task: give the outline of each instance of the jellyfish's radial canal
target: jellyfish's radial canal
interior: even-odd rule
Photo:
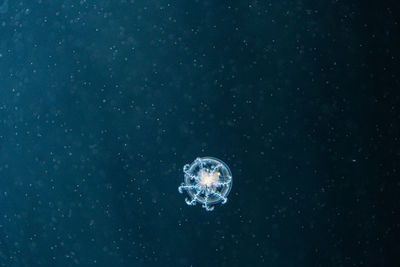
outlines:
[[[219,187],[224,186],[226,186],[230,184],[232,182],[229,180],[227,181],[222,181],[224,182],[218,181],[214,184]]]
[[[213,206],[209,206],[208,204],[209,200],[209,195],[210,194],[206,193],[204,205],[203,203],[202,207],[204,208],[208,211],[212,211],[214,208]]]
[[[214,191],[214,192],[211,193],[216,196],[221,200],[223,201],[220,203],[225,204],[227,202],[227,198],[219,193],[219,192]]]
[[[190,173],[185,173],[191,180],[198,181],[199,177],[194,175]]]
[[[190,201],[187,198],[186,203],[189,205],[197,205],[195,204],[199,201],[199,197],[202,192],[202,190],[198,190],[197,192]]]
[[[196,190],[197,188],[197,186],[190,185],[186,185],[182,184],[183,185],[179,186],[178,191],[181,193],[183,193],[183,190]]]

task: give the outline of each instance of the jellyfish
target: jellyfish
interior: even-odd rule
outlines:
[[[216,158],[210,157],[203,157],[201,158],[196,158],[194,162],[190,164],[186,164],[183,168],[184,176],[184,182],[179,186],[178,190],[181,194],[185,190],[188,194],[190,198],[186,198],[185,200],[188,205],[195,205],[199,203],[208,211],[214,210],[214,205],[220,203],[224,204],[227,203],[227,197],[230,192],[232,185],[232,175],[228,166],[222,161]]]

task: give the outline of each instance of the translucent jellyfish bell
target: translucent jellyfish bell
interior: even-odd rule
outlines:
[[[210,157],[204,157],[202,158],[197,158],[191,165],[187,164],[183,167],[184,177],[184,181],[178,189],[180,193],[183,193],[183,189],[187,191],[190,198],[186,198],[186,203],[189,205],[195,205],[200,202],[207,211],[211,211],[215,208],[212,205],[219,203],[225,204],[227,202],[227,198],[232,186],[232,175],[228,166],[219,159]]]

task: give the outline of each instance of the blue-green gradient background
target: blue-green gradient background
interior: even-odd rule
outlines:
[[[65,0],[0,0],[0,266],[374,266],[398,266],[399,244],[399,137],[400,133],[399,104],[399,9],[397,4],[383,1],[246,1]],[[183,179],[182,167],[199,156],[214,156],[226,162],[233,174],[233,187],[226,205],[217,205],[214,212],[207,212],[199,206],[189,207],[177,190]]]

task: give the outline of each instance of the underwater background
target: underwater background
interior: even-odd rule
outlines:
[[[400,160],[399,4],[394,1],[256,1],[193,0],[175,1],[151,0],[0,0],[0,266],[336,266],[399,266]],[[219,158],[229,166],[233,176],[233,186],[226,205],[217,204],[211,213],[198,206],[188,206],[177,188],[183,181],[183,166],[204,155]]]

